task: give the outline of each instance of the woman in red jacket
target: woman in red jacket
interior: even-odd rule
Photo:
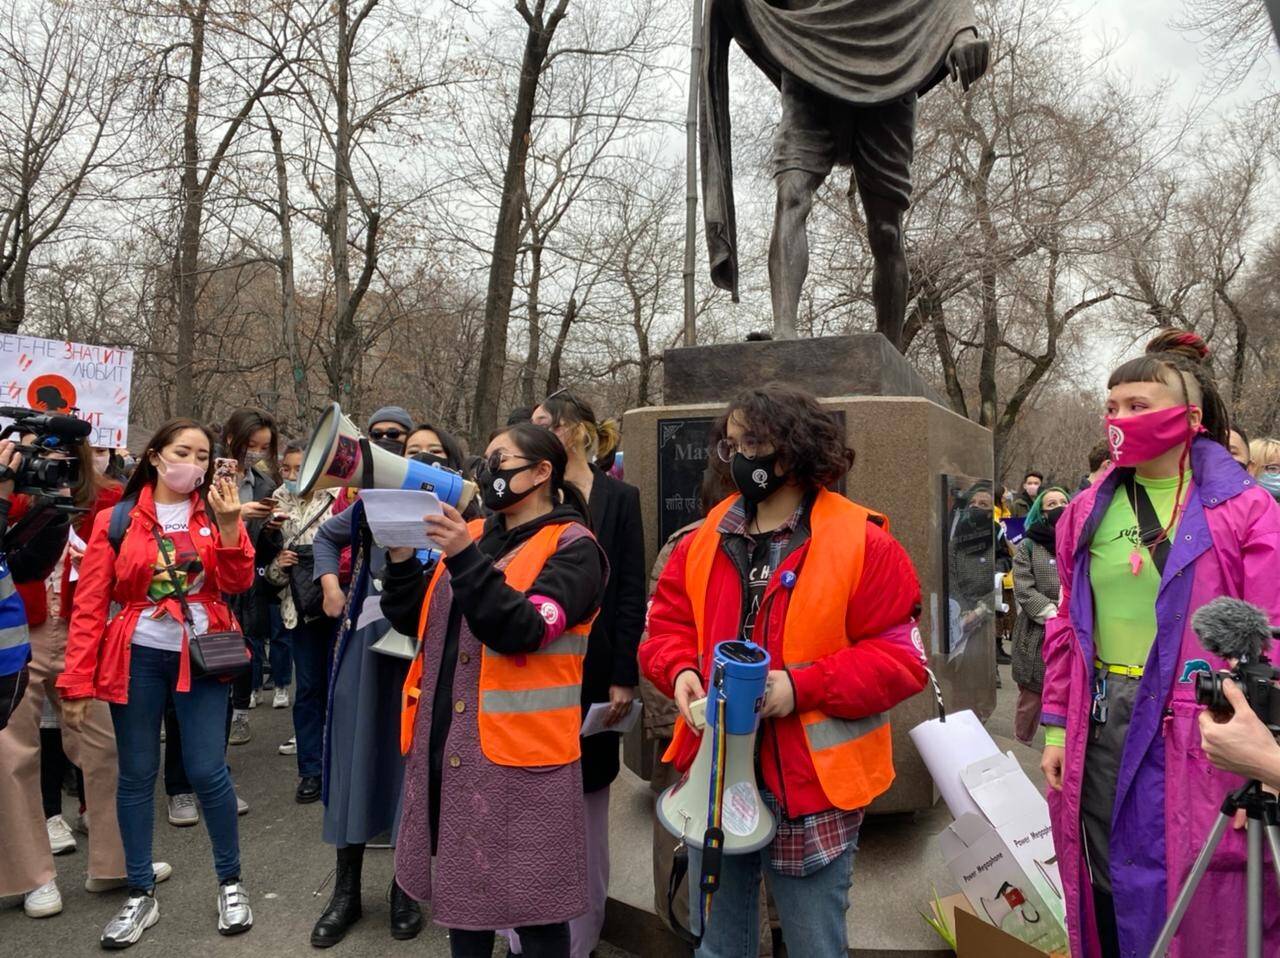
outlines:
[[[857,839],[864,808],[894,780],[887,711],[925,686],[923,649],[915,623],[920,601],[920,585],[907,553],[886,531],[886,521],[828,489],[851,468],[854,452],[845,445],[843,427],[807,393],[786,385],[773,384],[739,395],[719,421],[715,449],[739,493],[712,509],[702,527],[679,543],[660,578],[649,608],[648,639],[639,647],[642,671],[663,694],[674,698],[682,717],[665,758],[684,773],[700,747],[689,707],[705,693],[715,643],[736,637],[755,642],[771,655],[759,741],[758,786],[779,824],[772,844],[758,852],[724,857],[720,885],[696,955],[704,958],[758,954],[758,888],[761,870],[776,904],[788,953],[809,958],[844,958],[847,952],[845,916]],[[698,915],[700,852],[690,849],[691,912]]]
[[[204,426],[187,418],[167,422],[151,439],[122,497],[134,505],[118,553],[109,540],[110,510],[97,515],[85,550],[68,638],[65,670],[58,682],[66,725],[78,728],[92,698],[110,702],[119,756],[117,815],[125,851],[129,895],[123,908],[107,925],[100,942],[107,948],[124,948],[137,942],[158,917],[151,852],[160,728],[167,698],[172,694],[182,734],[184,764],[204,810],[219,884],[219,932],[230,935],[248,930],[253,920],[240,876],[236,800],[224,759],[224,731],[229,685],[212,677],[191,675],[187,632],[175,585],[165,567],[173,565],[190,603],[195,634],[232,629],[236,623],[222,595],[249,589],[254,576],[253,550],[240,517],[240,500],[234,482],[223,481],[210,489],[212,437]]]

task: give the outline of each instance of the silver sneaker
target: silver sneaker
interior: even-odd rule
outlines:
[[[228,936],[246,932],[252,927],[253,919],[247,891],[242,883],[237,882],[220,886],[218,901],[218,931],[221,935]]]
[[[247,712],[236,711],[233,716],[229,736],[229,744],[233,746],[247,744],[251,739],[251,734]]]
[[[127,948],[137,943],[145,932],[159,920],[159,906],[153,896],[140,894],[131,894],[119,912],[106,926],[100,940],[103,949],[116,950]]]
[[[199,812],[195,795],[190,793],[180,793],[169,797],[167,801],[168,822],[175,827],[188,827],[196,825],[199,820]]]

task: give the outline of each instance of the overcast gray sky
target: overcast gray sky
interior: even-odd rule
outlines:
[[[1189,103],[1206,94],[1206,72],[1200,58],[1201,47],[1195,37],[1171,28],[1170,23],[1182,13],[1182,0],[1065,0],[1068,8],[1078,11],[1081,25],[1090,42],[1099,45],[1109,42],[1118,45],[1114,59],[1115,65],[1143,84],[1161,76],[1173,78],[1175,95],[1181,103]],[[1280,78],[1279,64],[1273,45],[1270,62],[1262,65],[1216,105],[1218,109],[1259,99],[1268,83]]]

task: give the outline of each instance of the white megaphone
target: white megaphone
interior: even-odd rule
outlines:
[[[718,866],[718,855],[711,854],[718,846],[720,854],[749,854],[770,844],[777,824],[758,792],[755,780],[755,742],[770,660],[768,653],[753,643],[730,641],[716,645],[709,697],[693,704],[694,717],[704,730],[698,754],[685,776],[658,797],[656,810],[661,825],[688,845],[704,849],[703,863],[704,879],[710,863]]]
[[[476,484],[445,468],[395,455],[366,440],[336,402],[332,403],[318,424],[304,453],[298,481],[299,491],[304,495],[316,489],[340,487],[425,490],[433,493],[440,499],[462,512],[477,494]]]

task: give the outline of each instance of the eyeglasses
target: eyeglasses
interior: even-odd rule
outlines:
[[[370,430],[370,438],[373,440],[388,439],[395,441],[405,438],[407,434],[404,430],[394,428],[382,430],[378,429]]]
[[[721,439],[716,446],[716,453],[720,460],[726,464],[732,462],[735,455],[740,452],[747,460],[754,460],[761,455],[768,455],[764,448],[770,447],[770,443],[750,437],[745,437],[740,443],[727,438]]]
[[[501,469],[505,463],[514,460],[522,460],[526,462],[531,461],[526,457],[513,454],[505,453],[501,451],[496,451],[480,461],[479,466],[491,473],[495,473]]]

